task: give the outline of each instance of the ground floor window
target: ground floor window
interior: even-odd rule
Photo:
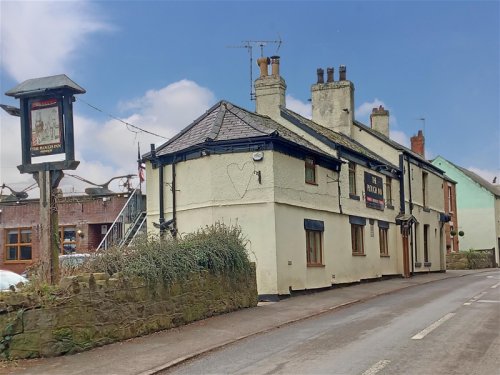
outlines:
[[[379,235],[380,251],[380,255],[383,256],[387,256],[389,255],[388,246],[388,229],[386,228],[379,227]]]
[[[304,219],[304,227],[306,235],[306,250],[307,266],[323,266],[323,243],[324,222],[319,220]]]
[[[306,230],[307,252],[307,265],[312,266],[318,265],[322,265],[322,232],[320,231]]]
[[[9,229],[5,230],[5,261],[28,261],[32,260],[32,233],[30,228],[17,228],[15,229]]]
[[[355,224],[351,224],[351,231],[352,249],[352,253],[358,255],[364,255],[364,238],[363,234],[364,230],[364,226],[362,225]]]
[[[61,226],[59,231],[60,245],[60,254],[71,254],[76,252],[76,227],[72,226]]]

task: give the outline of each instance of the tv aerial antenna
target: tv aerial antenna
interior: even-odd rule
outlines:
[[[241,45],[231,46],[227,46],[227,48],[245,48],[248,52],[249,58],[250,92],[250,100],[255,100],[255,92],[253,86],[253,47],[260,47],[261,57],[265,56],[264,55],[264,47],[269,44],[273,44],[277,45],[276,52],[277,54],[283,42],[280,36],[278,36],[278,40],[243,40]]]

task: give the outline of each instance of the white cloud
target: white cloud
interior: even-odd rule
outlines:
[[[78,116],[79,103],[77,98],[74,108],[75,155],[80,164],[76,170],[65,172],[80,176],[97,184],[101,184],[115,176],[137,173],[137,144],[140,143],[141,155],[149,151],[150,143],[161,144],[167,140],[149,134],[128,130],[126,125],[117,120],[103,121]],[[141,97],[122,103],[122,107],[135,112],[122,120],[155,133],[169,138],[188,125],[207,110],[215,101],[215,96],[211,91],[188,80],[181,80],[158,90],[150,90]],[[19,118],[10,116],[2,111],[0,121],[0,184],[4,182],[16,189],[21,190],[35,182],[30,175],[21,175],[16,167],[21,161]],[[66,177],[59,183],[64,192],[83,192],[88,185],[70,177]],[[115,181],[109,185],[112,191],[120,191],[119,181]],[[32,163],[39,162],[38,158],[33,158]]]
[[[489,182],[492,183],[494,178],[496,177],[496,183],[500,185],[500,169],[484,169],[472,166],[465,168],[477,174]]]
[[[3,69],[13,78],[18,81],[23,81],[30,78],[58,74],[69,71],[70,63],[75,57],[90,34],[111,29],[109,25],[100,20],[96,5],[88,1],[1,1],[1,8],[2,12],[0,32],[2,36],[0,42]]]
[[[295,98],[290,95],[286,95],[286,107],[291,110],[301,115],[306,118],[311,119],[312,117],[312,110],[311,103],[305,103]]]
[[[392,130],[391,128],[390,133],[390,139],[391,139],[408,148],[410,148],[411,147],[410,142],[410,137],[402,131],[400,130]]]

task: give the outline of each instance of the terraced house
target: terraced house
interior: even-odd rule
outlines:
[[[354,120],[354,84],[346,79],[346,69],[341,65],[338,80],[334,80],[334,69],[327,69],[326,83],[323,70],[319,69],[317,83],[312,86],[312,119],[308,119],[286,108],[285,98],[286,84],[279,71],[279,57],[259,58],[260,76],[255,82],[256,112],[252,112],[225,101],[219,102],[168,142],[143,156],[147,166],[148,230],[170,231],[173,235],[189,232],[216,221],[240,225],[248,241],[248,250],[257,267],[257,284],[261,298],[272,298],[301,290],[329,287],[333,285],[392,275],[409,276],[413,273],[445,270],[443,224],[447,218],[444,214],[443,190],[443,172],[426,161],[424,157],[389,139],[389,112],[382,108],[374,109],[369,127]]]

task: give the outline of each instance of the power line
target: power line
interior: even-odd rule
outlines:
[[[137,130],[137,131],[135,131],[128,129],[128,130],[133,132],[136,133],[138,131],[162,138],[166,140],[169,140],[169,138],[163,136],[149,131],[141,128],[132,124],[104,111],[80,98],[77,99],[93,109],[106,115],[111,118],[120,122],[124,124],[128,127],[130,127]]]

